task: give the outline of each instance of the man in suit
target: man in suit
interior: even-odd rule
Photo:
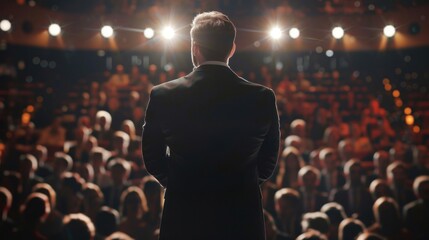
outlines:
[[[229,68],[228,63],[235,50],[236,28],[226,15],[218,12],[208,12],[197,15],[193,20],[191,32],[191,51],[194,70],[186,76],[154,87],[148,104],[142,138],[142,149],[146,168],[166,189],[164,206],[160,231],[160,239],[265,239],[264,222],[259,184],[269,178],[276,166],[279,147],[279,123],[275,95],[271,89],[247,81],[239,77]]]
[[[320,211],[321,207],[328,202],[328,196],[326,193],[318,191],[317,188],[320,182],[320,171],[314,167],[310,166],[305,166],[299,170],[298,174],[298,178],[300,186],[299,191],[303,201],[303,213]]]
[[[426,219],[429,215],[429,175],[424,175],[416,178],[413,184],[414,191],[418,199],[404,206],[403,213],[404,218],[405,226],[409,231],[414,239],[429,239],[429,221]]]

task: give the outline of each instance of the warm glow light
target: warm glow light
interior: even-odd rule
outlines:
[[[300,30],[297,28],[291,28],[289,31],[289,36],[293,39],[297,39],[300,35]]]
[[[392,25],[388,25],[384,27],[383,32],[386,37],[390,37],[389,38],[394,36],[396,32],[396,30],[394,26]]]
[[[421,129],[420,128],[420,127],[416,125],[414,126],[413,127],[413,132],[415,133],[419,133]]]
[[[395,102],[395,104],[398,108],[403,106],[403,103],[401,99],[396,99]]]
[[[151,28],[146,28],[143,33],[144,33],[145,38],[149,39],[153,38],[155,33],[153,29]]]
[[[344,35],[344,29],[341,27],[336,27],[332,29],[332,36],[337,39],[341,39]]]
[[[5,19],[1,21],[0,24],[0,28],[1,30],[6,32],[10,30],[11,28],[11,22],[8,20]]]
[[[269,33],[270,37],[275,40],[277,40],[281,38],[283,33],[281,29],[279,27],[275,27],[271,29]]]
[[[101,35],[105,38],[111,38],[109,37],[113,36],[114,31],[112,27],[108,25],[104,26],[103,26],[101,30]]]
[[[393,88],[392,87],[390,84],[386,84],[385,86],[385,90],[388,91],[389,91]]]
[[[414,117],[411,115],[407,115],[405,118],[405,120],[406,124],[411,126],[412,125],[414,124]]]
[[[165,39],[169,40],[173,38],[175,34],[175,32],[173,28],[169,26],[167,27],[165,27],[162,31],[162,35]]]
[[[23,125],[25,125],[29,123],[31,119],[31,115],[28,113],[23,113],[21,117],[21,121]]]
[[[400,94],[399,90],[395,90],[392,92],[392,96],[396,98],[400,96]]]
[[[53,36],[58,36],[61,32],[61,27],[57,24],[53,23],[55,24],[51,24],[48,29],[50,35]]]
[[[406,107],[404,110],[404,114],[409,115],[412,113],[412,109],[410,107]]]
[[[383,84],[389,84],[390,82],[391,81],[387,78],[384,78],[383,80]]]

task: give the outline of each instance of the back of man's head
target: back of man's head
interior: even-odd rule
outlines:
[[[215,11],[210,12],[205,12],[197,15],[192,22],[192,27],[190,32],[192,41],[197,45],[198,45],[201,53],[204,57],[206,61],[225,61],[229,56],[234,44],[236,33],[236,29],[234,25],[227,16],[222,13]]]

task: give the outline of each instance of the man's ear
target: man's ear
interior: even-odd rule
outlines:
[[[231,50],[229,54],[228,58],[231,58],[234,54],[236,50],[236,46],[235,42],[234,42]]]
[[[195,42],[193,42],[192,47],[192,51],[195,56],[197,56],[199,53],[199,45]]]

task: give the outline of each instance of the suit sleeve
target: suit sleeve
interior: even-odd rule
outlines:
[[[154,88],[151,92],[149,102],[146,110],[145,121],[143,126],[142,141],[142,152],[144,163],[148,172],[154,176],[158,180],[162,186],[167,187],[168,177],[168,165],[167,161],[166,152],[167,146],[161,129],[162,111],[164,111],[160,102],[160,97]]]
[[[272,174],[276,166],[278,157],[280,138],[279,120],[276,103],[276,98],[274,92],[270,89],[269,96],[268,107],[270,110],[271,123],[268,132],[260,149],[258,155],[257,163],[258,177],[259,184],[267,180]]]

